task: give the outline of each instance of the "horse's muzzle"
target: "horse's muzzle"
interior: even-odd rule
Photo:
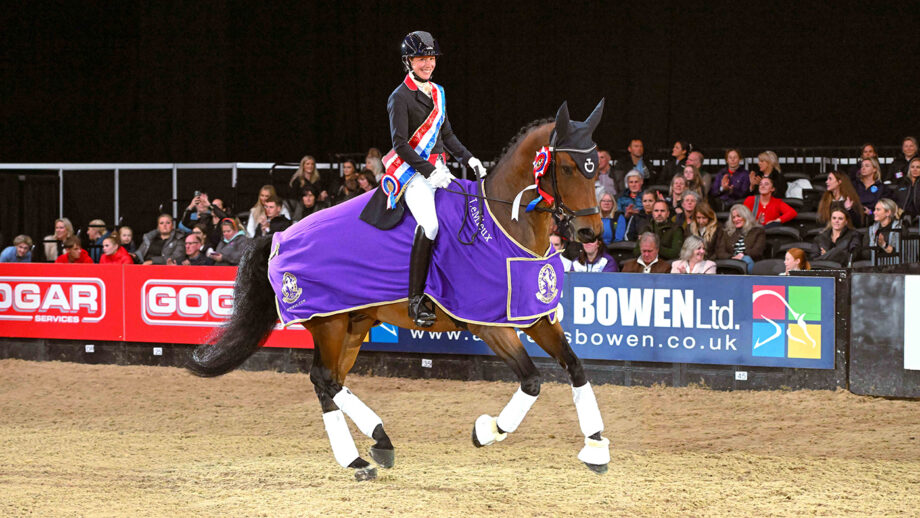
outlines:
[[[596,239],[596,235],[593,229],[589,227],[585,227],[577,230],[576,235],[577,241],[582,243],[591,242]]]

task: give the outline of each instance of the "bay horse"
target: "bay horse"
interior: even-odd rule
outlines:
[[[570,120],[566,102],[559,109],[555,119],[529,125],[509,145],[490,174],[480,183],[483,201],[497,223],[509,237],[539,259],[560,261],[550,247],[549,236],[555,221],[570,227],[577,241],[589,242],[603,230],[595,195],[597,151],[592,135],[603,112],[603,99],[584,122]],[[394,465],[394,449],[379,417],[343,384],[372,326],[382,321],[406,329],[419,329],[409,316],[406,298],[394,302],[386,300],[325,315],[318,314],[299,322],[312,333],[315,346],[310,376],[322,408],[325,427],[335,459],[342,467],[354,469],[356,480],[376,479],[376,467],[360,456],[344,417],[348,416],[362,433],[375,441],[367,452],[378,467],[389,468]],[[586,439],[577,457],[596,473],[606,473],[610,457],[608,440],[601,435],[603,423],[593,390],[584,373],[582,363],[573,351],[555,315],[545,314],[527,325],[501,325],[460,320],[436,307],[437,321],[427,331],[467,330],[482,339],[515,373],[521,385],[498,416],[483,415],[475,420],[471,440],[477,448],[504,440],[508,434],[515,431],[539,395],[542,378],[515,331],[518,326],[563,367],[570,379],[580,427]],[[186,366],[192,373],[205,377],[221,375],[239,366],[262,345],[280,317],[279,300],[297,290],[296,279],[285,272],[283,282],[270,282],[270,262],[280,245],[272,246],[272,237],[256,239],[242,258],[235,283],[233,313],[211,343],[195,347]],[[367,223],[356,219],[338,221],[336,240],[348,235],[350,228]],[[539,192],[526,211],[520,211],[522,196],[532,189]],[[556,277],[544,267],[537,281],[542,285]],[[304,223],[334,208],[319,212],[299,223]],[[373,267],[374,256],[362,259]],[[442,231],[440,239],[455,239]],[[302,261],[320,261],[326,257],[314,257]],[[458,196],[448,192],[439,196]],[[558,298],[550,302],[555,309]]]

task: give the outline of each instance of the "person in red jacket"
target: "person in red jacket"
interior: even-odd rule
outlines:
[[[103,253],[98,264],[133,264],[134,262],[132,257],[124,248],[119,245],[117,237],[110,235],[105,238],[102,243]]]
[[[82,263],[94,264],[88,252],[81,247],[81,239],[77,236],[73,235],[66,238],[63,242],[63,246],[65,253],[62,253],[55,261],[55,263],[67,264]]]
[[[755,221],[766,227],[776,226],[784,224],[794,219],[797,215],[797,211],[780,199],[773,197],[775,189],[771,177],[763,177],[759,185],[759,194],[755,196],[750,196],[746,198],[744,205],[751,210],[755,217]]]

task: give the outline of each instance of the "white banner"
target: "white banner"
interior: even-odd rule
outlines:
[[[904,368],[910,370],[920,370],[920,318],[916,318],[916,308],[920,307],[920,276],[913,275],[905,276],[905,297],[904,304],[905,314],[904,337]]]

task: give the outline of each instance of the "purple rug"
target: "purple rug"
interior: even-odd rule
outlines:
[[[407,300],[410,251],[417,221],[407,212],[402,222],[392,230],[382,231],[360,220],[359,215],[373,193],[367,193],[342,204],[318,212],[274,236],[269,264],[269,277],[276,295],[279,317],[285,325],[360,308]],[[436,191],[439,225],[425,292],[445,311],[459,321],[520,327],[528,327],[541,317],[555,311],[562,290],[563,266],[558,253],[548,257],[536,256],[514,242],[492,218],[487,203],[484,211],[482,200],[440,190]],[[478,192],[483,183],[458,180],[449,189]],[[460,240],[469,242],[475,234],[473,245],[464,245]],[[469,215],[464,222],[464,210]],[[480,216],[483,223],[477,228]]]

